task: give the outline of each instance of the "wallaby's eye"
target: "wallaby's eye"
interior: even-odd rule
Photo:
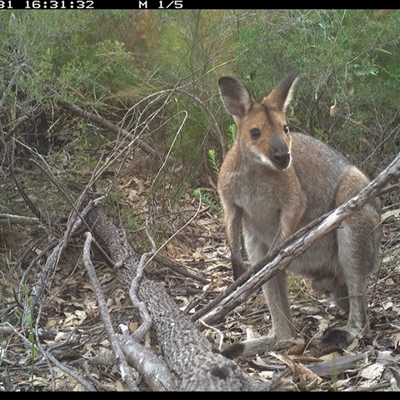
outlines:
[[[253,128],[252,130],[251,128],[250,135],[253,140],[257,140],[261,135],[261,133],[259,129],[257,128]]]
[[[287,134],[289,133],[289,126],[285,124],[283,127],[284,132]]]

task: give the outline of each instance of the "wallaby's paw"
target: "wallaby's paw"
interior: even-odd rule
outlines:
[[[221,352],[222,355],[229,359],[233,359],[243,354],[244,350],[244,344],[242,343],[234,343],[234,344],[230,346]]]
[[[243,274],[247,272],[247,270],[246,266],[242,263],[232,262],[233,272],[233,276],[235,281],[240,278]]]
[[[223,351],[222,350],[221,354],[230,359],[241,356],[245,357],[249,357],[258,354],[263,354],[268,351],[275,351],[285,349],[291,347],[295,343],[295,339],[283,340],[279,340],[274,337],[266,336],[261,338],[244,341],[239,343],[235,343]]]
[[[320,343],[319,348],[321,352],[323,352],[330,347],[338,347],[344,349],[348,347],[352,342],[356,336],[343,329],[333,329],[326,333],[323,337]]]

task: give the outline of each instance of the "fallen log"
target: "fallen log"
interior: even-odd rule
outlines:
[[[269,390],[276,387],[276,383],[261,383],[256,381],[244,372],[234,361],[227,359],[221,355],[196,327],[189,317],[182,312],[174,301],[168,294],[162,284],[153,281],[143,276],[138,284],[137,296],[146,306],[151,318],[164,359],[176,380],[176,386],[179,390],[192,391],[217,391]],[[135,278],[139,260],[139,256],[129,244],[123,231],[117,228],[110,220],[100,206],[96,206],[85,219],[97,240],[105,244],[114,263],[114,268],[123,289],[128,293],[131,288],[131,282]]]

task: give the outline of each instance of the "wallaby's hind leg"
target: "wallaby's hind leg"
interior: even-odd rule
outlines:
[[[287,291],[286,272],[282,271],[263,285],[264,294],[267,300],[272,322],[272,328],[268,335],[260,338],[248,340],[238,343],[233,344],[222,352],[225,357],[232,358],[239,356],[251,356],[257,354],[262,354],[268,351],[282,349],[287,347],[291,344],[289,339],[295,338],[296,332],[293,323]]]
[[[338,285],[332,294],[332,296],[339,308],[345,312],[345,313],[349,313],[350,305],[348,291],[347,286],[344,284],[340,284],[342,285]]]
[[[347,287],[345,283],[340,283],[338,279],[330,275],[324,276],[319,276],[315,278],[312,282],[312,287],[314,291],[328,295],[332,296],[336,303],[344,312],[349,313],[349,299]]]
[[[360,212],[354,216],[354,218],[344,222],[338,234],[339,254],[339,262],[342,267],[342,273],[346,284],[348,297],[349,309],[348,321],[346,330],[355,335],[365,333],[369,330],[369,324],[367,314],[367,301],[365,295],[367,278],[374,268],[374,255],[369,244],[374,236],[360,236],[364,231],[359,225],[363,220],[367,225],[363,227],[371,227]],[[342,293],[337,293],[337,296],[342,296],[339,302],[346,302],[344,295],[346,295],[344,288]]]
[[[266,298],[272,321],[272,330],[268,336],[273,337],[278,340],[284,340],[289,339],[295,336],[295,331],[292,319],[289,300],[287,291],[286,272],[282,271],[263,285],[263,291]],[[257,235],[246,231],[244,235],[246,251],[247,251],[249,259],[251,265],[254,265],[262,259],[268,253],[268,247],[258,239]]]
[[[365,295],[366,286],[366,282],[370,268],[371,261],[367,260],[367,254],[361,252],[365,246],[355,240],[354,233],[351,224],[343,223],[338,233],[339,261],[342,270],[342,274],[345,284],[339,284],[333,293],[333,297],[339,307],[348,313],[348,319],[346,327],[333,329],[326,334],[322,340],[320,346],[322,350],[331,346],[347,347],[356,336],[365,334],[369,329],[369,323],[367,313],[367,303]]]
[[[272,330],[269,335],[269,336],[277,339],[277,341],[292,339],[296,334],[290,309],[290,304],[287,291],[287,279],[286,272],[282,271],[263,285],[263,291],[267,300],[272,322]]]
[[[374,203],[369,204],[349,218],[345,220],[337,231],[338,247],[338,258],[344,283],[336,288],[334,296],[341,308],[349,312],[347,325],[344,329],[331,331],[323,340],[321,346],[337,345],[346,346],[358,335],[362,335],[369,331],[369,323],[367,309],[367,301],[365,295],[368,276],[375,270],[379,259],[380,233],[379,223],[380,223],[379,202],[377,198]],[[344,179],[337,195],[338,206],[350,197],[358,192],[360,183],[364,178],[356,168],[350,170]]]
[[[257,339],[253,339],[233,344],[221,353],[228,358],[233,358],[240,355],[245,356],[253,355],[258,353],[261,354],[267,351],[287,347],[286,341],[294,337],[296,333],[293,323],[292,318],[289,299],[287,291],[286,272],[282,271],[275,276],[263,285],[263,291],[266,298],[272,321],[272,328],[268,335]],[[249,258],[250,264],[253,265],[262,259],[268,252],[268,247],[262,243],[255,237],[248,233],[244,233],[245,245]]]

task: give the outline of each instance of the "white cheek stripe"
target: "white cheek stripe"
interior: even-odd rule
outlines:
[[[262,153],[258,151],[255,147],[250,145],[246,143],[246,147],[255,155],[260,159],[261,163],[266,165],[272,169],[276,171],[280,171],[283,169],[278,169],[273,162]],[[289,152],[290,160],[288,165],[285,169],[289,168],[291,164],[292,159],[290,151]]]
[[[266,157],[263,153],[259,152],[254,146],[249,145],[246,143],[248,149],[258,158],[259,158],[262,163],[266,165],[275,170],[276,170],[276,168],[270,160],[270,159]]]

